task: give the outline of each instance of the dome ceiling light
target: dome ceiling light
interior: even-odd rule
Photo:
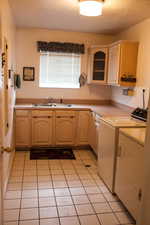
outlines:
[[[79,0],[80,14],[86,16],[98,16],[102,15],[102,10],[104,2],[104,0]]]

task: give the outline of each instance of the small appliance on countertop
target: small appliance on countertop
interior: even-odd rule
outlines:
[[[145,89],[143,89],[143,108],[139,108],[139,107],[134,110],[131,115],[132,117],[143,121],[146,122],[147,120],[147,115],[148,109],[145,108]]]

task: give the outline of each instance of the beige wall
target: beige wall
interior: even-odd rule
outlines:
[[[113,41],[113,36],[95,34],[87,33],[73,32],[57,31],[42,29],[18,29],[17,32],[17,72],[22,75],[22,71],[24,66],[35,66],[35,82],[30,82],[26,81],[22,82],[22,87],[17,92],[17,98],[44,98],[49,96],[54,97],[72,98],[83,99],[109,99],[111,91],[110,92],[110,87],[100,86],[91,86],[87,85],[79,89],[67,89],[45,88],[39,88],[38,80],[39,76],[39,53],[37,52],[36,43],[38,41],[52,41],[69,42],[84,43],[87,49],[90,45],[107,44]],[[82,71],[86,73],[87,59],[87,54],[85,54],[82,59]]]
[[[135,94],[133,97],[123,96],[122,93],[122,88],[117,87],[113,87],[112,90],[112,99],[121,103],[127,104],[127,105],[135,107],[138,106],[142,106],[142,88],[146,88],[146,102],[148,102],[150,83],[150,19],[148,19],[144,21],[119,34],[120,35],[117,35],[116,39],[123,39],[139,41],[139,52],[138,56],[137,75],[137,85],[135,89]]]
[[[2,34],[1,32],[2,46],[3,47],[4,38],[6,38],[8,43],[8,64],[9,68],[7,69],[15,69],[15,28],[11,11],[8,1],[9,0],[1,0],[0,6],[1,24]],[[8,135],[4,135],[3,140],[4,143],[2,144],[5,146],[10,146],[12,142],[13,130],[13,108],[15,100],[15,92],[13,88],[11,87],[11,82],[9,81],[9,130],[7,134]],[[4,185],[6,186],[10,168],[11,166],[11,162],[13,157],[13,153],[4,153]]]

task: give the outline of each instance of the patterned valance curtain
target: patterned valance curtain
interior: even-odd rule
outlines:
[[[69,43],[57,42],[48,42],[38,41],[37,43],[37,47],[39,52],[52,52],[67,53],[84,54],[85,51],[84,44]]]

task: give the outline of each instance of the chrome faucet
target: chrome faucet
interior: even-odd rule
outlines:
[[[48,97],[48,103],[53,103],[54,101],[55,100],[51,97]]]

